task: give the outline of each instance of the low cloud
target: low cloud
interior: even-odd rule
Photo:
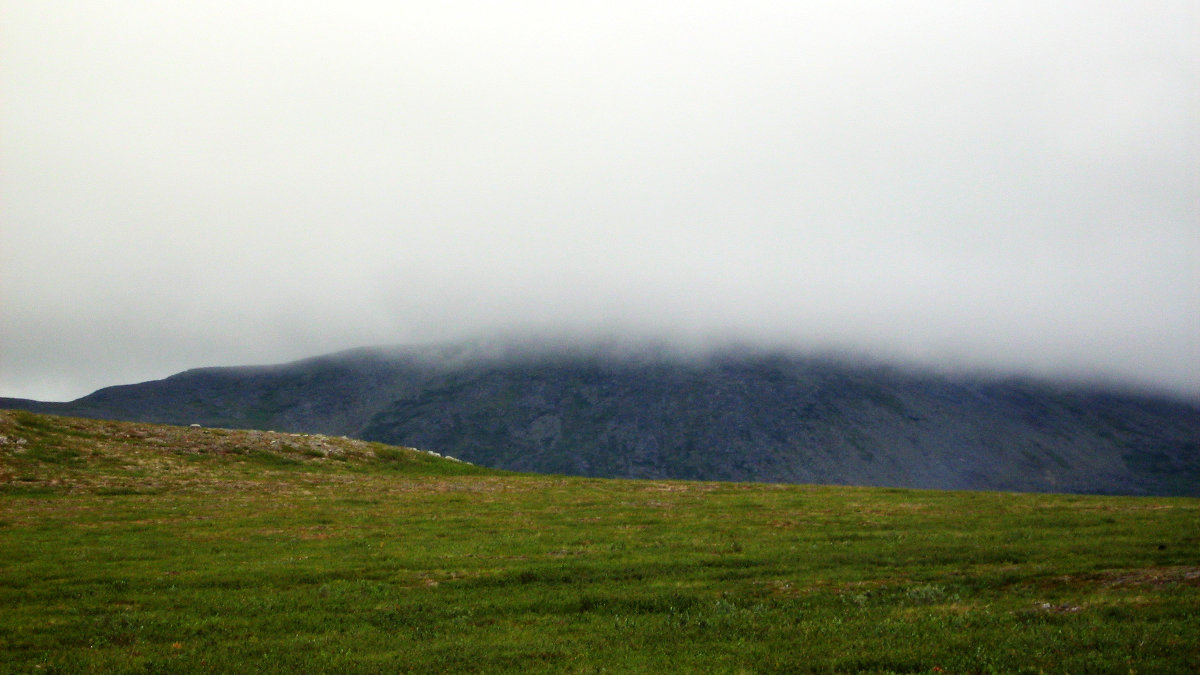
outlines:
[[[630,336],[692,346],[736,342],[806,350],[844,350],[928,365],[1110,380],[1200,396],[1200,103],[1200,49],[1191,35],[1197,12],[1188,2],[893,6],[887,3],[702,3],[678,10],[636,4],[442,3],[434,7],[260,3],[2,3],[7,25],[0,144],[0,395],[71,399],[101,386],[152,378],[193,366],[277,362],[360,345],[439,341],[491,335]]]

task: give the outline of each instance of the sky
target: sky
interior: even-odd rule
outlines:
[[[838,350],[906,363],[1107,381],[1200,397],[1200,6],[1194,0],[982,1],[532,1],[0,0],[0,396],[67,401],[104,386],[155,379],[192,367],[276,363],[358,346],[420,343],[486,336],[620,336],[690,345],[735,342],[801,350]]]

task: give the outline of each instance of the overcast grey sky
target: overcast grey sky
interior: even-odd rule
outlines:
[[[279,362],[360,345],[421,342],[495,333],[611,334],[695,342],[730,339],[811,349],[841,348],[916,362],[1111,379],[1200,394],[1200,3],[1180,1],[690,2],[486,2],[0,0],[0,394],[62,401],[107,385],[159,378],[189,367]]]

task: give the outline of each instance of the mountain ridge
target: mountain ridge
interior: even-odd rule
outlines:
[[[482,465],[513,470],[611,477],[848,484],[927,488],[1200,496],[1200,405],[1167,397],[1033,379],[938,374],[885,364],[753,349],[730,349],[702,354],[678,354],[661,348],[447,344],[412,347],[359,348],[279,365],[191,369],[157,381],[105,388],[66,404],[0,398],[0,406],[85,417],[332,434],[431,449]]]

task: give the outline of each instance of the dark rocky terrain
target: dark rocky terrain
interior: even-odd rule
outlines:
[[[67,404],[0,398],[0,407],[95,418],[345,435],[447,453],[477,464],[515,470],[595,476],[848,484],[931,488],[1200,496],[1200,405],[1164,397],[1023,379],[946,376],[873,364],[749,350],[731,350],[700,357],[683,357],[656,350],[484,349],[461,344],[418,348],[360,349],[283,365],[189,370],[159,381],[106,388]]]

